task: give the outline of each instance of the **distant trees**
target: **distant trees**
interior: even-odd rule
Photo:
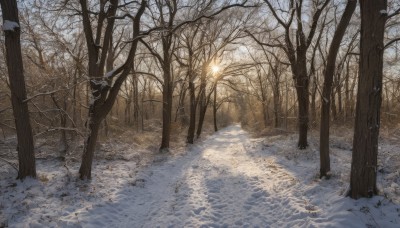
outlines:
[[[27,96],[24,75],[24,71],[21,50],[20,36],[21,31],[18,13],[17,0],[4,0],[0,2],[3,16],[3,29],[5,36],[6,58],[11,94],[11,98],[16,130],[17,134],[18,146],[17,146],[19,166],[17,179],[23,179],[27,177],[36,177],[36,171],[34,151],[34,144],[31,125],[30,123],[28,107],[26,100]]]

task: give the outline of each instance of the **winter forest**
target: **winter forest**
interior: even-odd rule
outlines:
[[[392,0],[92,0],[0,0],[1,9],[0,62],[0,227],[315,227],[400,227],[400,0]]]

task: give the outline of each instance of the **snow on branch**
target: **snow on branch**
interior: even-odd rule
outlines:
[[[122,68],[126,65],[125,64],[121,64],[123,65],[118,66],[105,74],[104,76],[106,79],[111,78],[115,75],[119,73],[124,69]]]

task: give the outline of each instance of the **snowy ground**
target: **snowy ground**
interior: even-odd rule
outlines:
[[[369,199],[353,200],[345,196],[348,184],[351,151],[342,143],[333,142],[332,157],[332,178],[328,180],[318,180],[318,159],[317,151],[312,143],[309,150],[299,151],[294,147],[295,135],[285,136],[281,135],[258,139],[253,139],[237,125],[224,129],[176,156],[157,156],[151,164],[144,167],[135,159],[107,160],[96,160],[94,170],[94,179],[90,182],[76,181],[77,164],[64,165],[60,160],[38,160],[39,180],[27,180],[22,183],[14,180],[15,173],[1,173],[0,182],[0,227],[5,224],[11,227],[186,227],[400,227],[399,182],[398,163],[393,163],[399,156],[399,147],[388,145],[381,149],[380,161],[383,165],[379,174],[379,185],[382,190],[382,195]]]

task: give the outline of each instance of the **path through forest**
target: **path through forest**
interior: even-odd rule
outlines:
[[[172,161],[154,168],[142,179],[146,180],[143,190],[143,198],[130,198],[127,192],[123,201],[134,202],[131,208],[126,208],[122,213],[127,215],[125,219],[121,219],[121,225],[128,227],[133,220],[145,227],[167,226],[184,227],[197,227],[204,225],[208,227],[229,226],[259,225],[263,227],[267,225],[278,224],[304,224],[311,223],[305,218],[314,217],[313,213],[316,209],[307,203],[307,199],[296,193],[296,180],[289,172],[278,165],[271,158],[256,159],[247,152],[246,144],[250,143],[248,135],[236,125],[223,130],[206,141],[197,150],[193,150],[185,157],[177,161]]]
[[[177,159],[171,159],[152,166],[143,172],[139,173],[134,184],[137,188],[125,188],[119,194],[116,201],[105,206],[91,210],[81,215],[81,222],[95,226],[122,227],[186,227],[324,227],[328,226],[365,227],[365,225],[378,225],[373,213],[366,207],[367,212],[359,212],[356,204],[357,209],[352,209],[354,201],[348,198],[344,198],[337,189],[332,193],[334,182],[318,183],[319,179],[304,180],[304,173],[310,173],[314,171],[309,167],[296,164],[300,171],[290,168],[291,164],[285,167],[276,162],[273,152],[277,149],[270,145],[261,149],[257,145],[239,125],[235,125],[222,130],[203,142],[189,150],[187,154]],[[311,166],[317,166],[314,161]]]
[[[389,171],[396,166],[385,166],[384,172],[391,172],[379,177],[385,196],[379,196],[369,199],[353,200],[345,196],[348,183],[351,151],[346,149],[333,149],[332,157],[333,177],[327,181],[318,179],[319,156],[313,145],[307,150],[297,150],[294,142],[297,135],[281,135],[252,139],[238,124],[226,128],[186,149],[186,153],[179,155],[160,155],[146,167],[142,167],[134,160],[96,160],[93,179],[89,182],[73,179],[78,169],[78,164],[70,163],[68,173],[62,163],[53,160],[43,159],[38,161],[39,180],[27,180],[23,182],[15,182],[14,173],[0,180],[0,217],[11,227],[187,227],[389,227],[400,227],[400,205],[392,202],[397,191],[395,183],[398,173]],[[136,155],[128,153],[128,158]]]

